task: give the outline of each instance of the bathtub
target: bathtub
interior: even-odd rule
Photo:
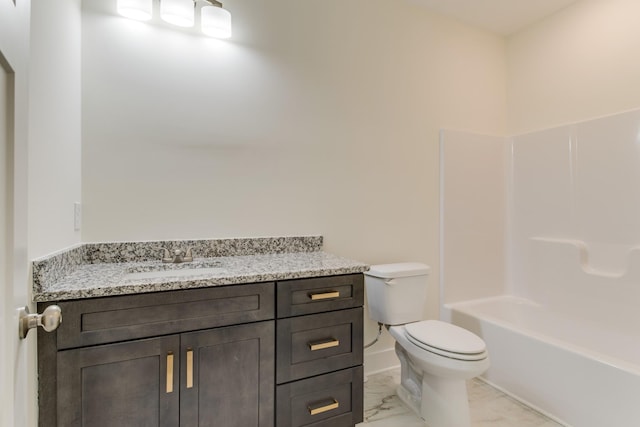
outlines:
[[[623,330],[617,327],[615,312],[610,315],[611,323],[605,316],[589,319],[583,314],[553,310],[527,299],[510,296],[499,297],[445,304],[442,311],[443,319],[474,332],[486,341],[492,366],[482,377],[489,383],[564,425],[579,427],[640,427],[640,325],[636,324]]]

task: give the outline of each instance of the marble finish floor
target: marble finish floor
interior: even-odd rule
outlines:
[[[563,427],[557,423],[506,395],[480,380],[475,379],[468,382],[468,390],[472,423],[472,427]],[[389,371],[369,376],[365,386],[364,409],[364,422],[357,427],[425,427],[425,423],[400,401],[396,395],[395,390],[400,380],[399,369]]]

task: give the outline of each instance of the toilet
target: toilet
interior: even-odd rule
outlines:
[[[395,350],[401,364],[401,382],[397,391],[401,400],[423,418],[429,427],[470,427],[470,420],[466,381],[483,373],[489,368],[489,359],[485,343],[480,337],[460,327],[437,320],[422,320],[427,293],[427,281],[430,269],[427,265],[419,263],[396,263],[392,264],[373,265],[365,274],[365,284],[369,312],[372,319],[386,326],[396,342]]]

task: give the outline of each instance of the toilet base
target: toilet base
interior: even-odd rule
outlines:
[[[411,361],[405,349],[396,342],[396,351],[401,363],[401,383],[397,389],[397,394],[400,399],[427,423],[428,427],[470,427],[470,418],[468,397],[465,379],[451,379],[433,375],[416,368]]]
[[[420,413],[422,418],[425,419],[430,427],[471,427],[470,418],[468,397],[466,385],[466,381],[462,380],[449,380],[427,374],[423,374],[422,395]]]
[[[428,427],[470,427],[470,421],[469,408],[467,399],[466,386],[463,381],[465,388],[463,396],[459,396],[461,392],[457,386],[453,385],[453,388],[458,390],[453,394],[439,394],[430,386],[427,391],[423,389],[423,395],[421,400],[419,400],[403,386],[399,385],[396,390],[397,395],[403,403],[424,420]],[[452,399],[446,396],[453,397]]]
[[[399,385],[396,390],[396,393],[400,400],[408,407],[417,415],[424,419],[421,414],[420,408],[421,402],[416,399],[414,395],[411,394],[403,385]]]

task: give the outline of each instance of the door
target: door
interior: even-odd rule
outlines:
[[[27,280],[28,272],[26,223],[27,219],[27,188],[26,184],[27,168],[27,99],[27,68],[30,4],[29,0],[0,0],[0,326],[0,385],[2,392],[0,403],[0,426],[35,426],[35,362],[27,354],[33,354],[35,347],[35,334],[31,334],[30,340],[20,340],[18,336],[18,309],[28,304]]]

